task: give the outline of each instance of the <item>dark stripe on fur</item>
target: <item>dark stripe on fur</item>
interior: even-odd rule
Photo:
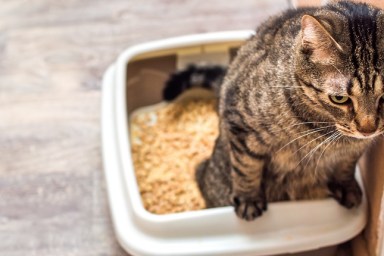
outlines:
[[[231,123],[229,125],[237,126],[244,131],[249,132],[253,132],[254,130],[253,128],[244,122],[245,119],[240,111],[232,108],[233,109],[226,109],[223,114],[224,120]]]
[[[294,75],[296,80],[298,84],[302,84],[307,87],[312,89],[318,92],[322,93],[324,92],[320,89],[316,87],[312,84],[307,82],[302,79],[296,74]]]
[[[343,17],[348,18],[346,15],[346,13],[342,10],[333,5],[327,5],[326,8],[327,9],[332,11]]]
[[[357,70],[356,71],[355,76],[356,76],[360,89],[363,89],[364,85],[363,80]]]
[[[344,7],[345,11],[348,16],[348,24],[351,38],[352,50],[352,62],[356,71],[355,76],[358,78],[359,84],[362,90],[367,92],[373,88],[369,81],[370,73],[369,68],[372,64],[375,68],[378,56],[375,48],[376,44],[376,29],[377,25],[376,21],[378,10],[373,13],[367,4],[361,4],[357,5],[346,1],[343,1],[339,4]],[[373,49],[373,56],[368,50],[371,46]],[[368,47],[363,47],[357,48],[356,45],[365,45]],[[360,65],[363,69],[358,74]],[[363,75],[365,79],[365,84],[363,81]],[[358,55],[361,59],[356,59]],[[359,52],[355,51],[359,50]]]
[[[315,103],[305,92],[303,88],[299,88],[302,93],[303,100],[305,96],[306,101],[307,100],[314,106],[316,105],[316,101]],[[305,103],[303,104],[307,105],[307,103],[301,100],[300,104]],[[318,94],[317,90],[316,93]]]
[[[248,165],[243,162],[239,157],[238,154],[245,154],[256,160],[265,160],[267,157],[267,155],[255,153],[255,152],[250,151],[248,147],[245,147],[245,150],[240,149],[233,141],[230,141],[231,150],[233,150],[234,151],[233,156],[239,164],[243,165],[243,166],[247,167]]]
[[[269,155],[263,154],[262,154],[254,152],[250,149],[248,148],[250,147],[246,146],[245,149],[246,154],[250,156],[254,159],[259,160],[265,160],[268,156]]]
[[[347,91],[348,95],[350,95],[351,97],[352,93],[352,89],[353,85],[352,80],[349,80],[347,86]]]
[[[250,133],[250,130],[247,129],[243,126],[242,126],[235,122],[231,120],[227,120],[227,122],[229,126],[229,131],[234,135],[246,135]]]
[[[230,143],[231,150],[237,153],[241,154],[245,153],[244,152],[241,148],[236,145],[236,143],[234,143],[231,139],[229,143]]]
[[[240,89],[239,88],[235,86],[231,86],[226,93],[225,99],[225,103],[227,107],[236,107],[238,102],[237,97],[241,96],[239,94]]]
[[[232,170],[238,175],[242,177],[245,177],[246,176],[241,170],[236,167],[232,165]]]
[[[266,122],[262,122],[261,121],[260,126],[263,130],[264,131],[269,134],[269,135],[274,137],[275,136],[279,136],[279,135],[272,131],[271,127]],[[266,119],[264,115],[261,115],[261,119],[263,120],[267,120]]]
[[[258,142],[263,145],[267,145],[267,144],[259,132],[260,131],[258,131],[254,129],[252,134],[253,134]]]
[[[223,116],[229,126],[228,128],[231,133],[236,136],[243,135],[246,131],[250,136],[250,134],[254,135],[258,142],[262,145],[266,145],[265,141],[262,137],[259,132],[244,122],[245,118],[242,116],[241,112],[236,109],[228,109],[224,111]],[[237,133],[238,130],[241,133]],[[244,147],[248,147],[245,144]]]
[[[346,16],[348,19],[348,27],[350,39],[349,41],[351,42],[351,60],[355,70],[357,71],[359,65],[358,61],[356,57],[356,40],[354,34],[353,21],[350,15],[343,15]],[[358,73],[355,73],[355,77],[357,74]],[[343,4],[342,2],[341,4]]]
[[[310,120],[306,119],[302,114],[302,108],[298,108],[295,104],[295,103],[291,96],[289,91],[285,91],[284,94],[286,101],[290,109],[297,119],[301,122],[309,129],[314,129],[318,127],[313,124],[314,123],[310,123]]]
[[[319,101],[325,110],[326,110],[330,113],[336,116],[340,116],[344,115],[344,112],[339,108],[332,105],[332,103],[326,102],[322,100],[319,97]]]
[[[248,167],[248,165],[243,162],[239,157],[239,155],[240,155],[244,154],[244,150],[240,149],[240,147],[239,147],[232,141],[230,141],[230,145],[232,152],[232,154],[236,161],[241,165],[245,167]]]
[[[374,23],[373,27],[372,36],[372,47],[374,48],[373,59],[373,64],[376,71],[378,71],[379,70],[378,65],[378,56],[377,39],[377,17],[379,10],[375,10],[374,13],[374,19],[373,23]]]
[[[248,146],[246,142],[246,137],[240,136],[233,138],[236,139],[238,141],[242,148],[242,149],[236,146],[234,142],[230,142],[232,143],[231,146],[234,146],[234,144],[237,151],[238,149],[238,152],[246,154],[252,158],[258,160],[263,160],[268,157],[266,156],[268,155],[264,154],[257,153],[251,150]]]
[[[244,81],[250,78],[246,76],[237,75],[232,84],[227,91],[225,95],[225,104],[228,106],[236,106],[238,102],[238,97],[248,100],[249,96],[244,95],[240,95],[240,88],[237,86],[246,82]],[[249,64],[256,69],[258,65],[260,65],[262,61],[263,61],[269,56],[265,53],[261,54],[256,60]],[[253,115],[253,111],[245,105],[246,114],[251,115]]]

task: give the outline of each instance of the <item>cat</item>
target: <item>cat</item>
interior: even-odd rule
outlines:
[[[255,34],[240,49],[228,69],[217,66],[197,67],[193,66],[172,75],[166,84],[163,95],[166,100],[171,100],[189,88],[199,86],[214,90],[218,96],[219,132],[211,157],[197,167],[196,177],[199,187],[208,207],[234,206],[237,217],[250,222],[267,211],[267,202],[333,197],[346,208],[358,207],[362,200],[362,191],[355,178],[355,167],[359,158],[367,148],[380,138],[384,130],[384,12],[370,5],[340,0],[321,7],[291,9],[270,18],[259,26]]]

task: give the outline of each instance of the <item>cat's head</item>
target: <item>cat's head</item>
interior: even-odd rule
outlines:
[[[305,15],[301,18],[301,31],[297,39],[295,71],[296,80],[301,86],[303,93],[302,100],[312,107],[320,109],[326,119],[334,122],[338,131],[344,135],[357,138],[372,138],[384,132],[384,12],[369,5],[344,2],[336,2],[320,9],[313,16]]]

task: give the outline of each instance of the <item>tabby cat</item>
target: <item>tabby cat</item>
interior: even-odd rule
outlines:
[[[215,89],[219,98],[220,134],[216,141],[212,156],[198,167],[196,178],[208,207],[233,205],[238,217],[250,221],[261,215],[267,208],[267,202],[286,200],[312,199],[332,196],[342,205],[348,208],[358,207],[362,199],[362,192],[354,176],[356,163],[367,147],[380,137],[384,130],[384,12],[370,5],[339,0],[318,8],[305,8],[290,10],[269,19],[258,28],[255,35],[242,46],[227,70],[219,67],[192,67],[172,75],[164,90],[164,99],[171,100],[190,87],[200,86]]]

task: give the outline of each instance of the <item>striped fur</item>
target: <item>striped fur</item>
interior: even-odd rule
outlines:
[[[323,7],[289,10],[268,20],[258,28],[256,35],[242,47],[228,69],[219,91],[220,134],[211,158],[200,165],[197,174],[197,180],[209,208],[233,204],[238,217],[251,221],[262,214],[267,208],[267,201],[313,199],[332,196],[347,208],[358,206],[361,201],[361,191],[354,177],[354,169],[357,161],[364,151],[384,130],[383,93],[384,65],[384,12],[369,5],[340,1]],[[334,98],[347,100],[342,104],[335,103]]]

